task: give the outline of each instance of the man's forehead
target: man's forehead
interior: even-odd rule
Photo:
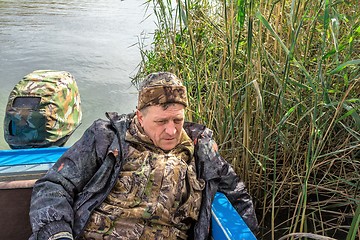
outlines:
[[[180,120],[184,119],[184,114],[178,114],[174,115],[158,115],[154,116],[154,119],[157,120],[164,120],[175,119]]]
[[[146,108],[147,114],[153,115],[152,116],[154,117],[161,118],[178,117],[176,118],[183,117],[184,117],[185,108],[183,105],[179,104],[172,104],[165,109],[163,106],[159,105],[150,106]]]

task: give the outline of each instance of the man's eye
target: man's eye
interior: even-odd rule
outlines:
[[[166,122],[166,120],[159,120],[161,121],[156,121],[156,123],[161,124],[165,124]]]
[[[174,122],[175,124],[179,124],[182,123],[182,119],[175,119]]]

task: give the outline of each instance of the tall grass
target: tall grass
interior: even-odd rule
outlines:
[[[258,0],[221,1],[217,0],[147,0],[157,18],[158,28],[154,34],[151,50],[140,44],[142,59],[140,70],[134,78],[135,83],[151,71],[172,71],[183,79],[188,89],[191,106],[187,113],[188,120],[202,123],[213,129],[223,156],[230,162],[245,181],[254,199],[260,224],[259,239],[278,239],[287,235],[289,239],[302,233],[312,233],[304,236],[326,236],[341,239],[360,239],[359,227],[360,179],[360,12],[357,0],[344,1],[320,0],[316,1],[284,0],[280,1]]]

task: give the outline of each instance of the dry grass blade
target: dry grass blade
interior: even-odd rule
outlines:
[[[357,0],[341,1],[277,1],[263,0],[259,1],[179,0],[147,0],[153,4],[159,27],[154,34],[153,49],[141,52],[143,61],[135,79],[154,71],[172,71],[185,80],[190,100],[190,108],[187,112],[187,119],[205,124],[213,130],[223,156],[231,162],[237,173],[244,179],[253,196],[261,226],[257,236],[263,240],[276,240],[285,235],[298,232],[302,234],[313,233],[348,240],[360,239],[358,231],[359,220],[354,217],[360,203],[360,127],[360,86],[359,82],[360,30],[360,18]]]
[[[279,240],[285,240],[290,238],[293,239],[308,238],[316,240],[338,240],[333,238],[332,238],[315,234],[309,233],[290,233],[292,234],[288,234],[278,239]]]

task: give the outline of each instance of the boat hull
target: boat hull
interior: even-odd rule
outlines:
[[[14,240],[25,240],[29,238],[31,234],[31,229],[28,215],[29,211],[31,195],[33,186],[37,179],[44,175],[47,171],[68,148],[63,147],[58,148],[5,150],[0,150],[0,233],[1,239]],[[257,240],[253,234],[222,192],[216,194],[212,207],[212,239],[217,240]]]
[[[14,240],[23,240],[28,239],[31,234],[31,230],[28,213],[29,213],[29,205],[31,196],[32,188],[30,187],[24,187],[16,188],[12,187],[4,190],[3,186],[0,190],[0,233],[1,239]]]

